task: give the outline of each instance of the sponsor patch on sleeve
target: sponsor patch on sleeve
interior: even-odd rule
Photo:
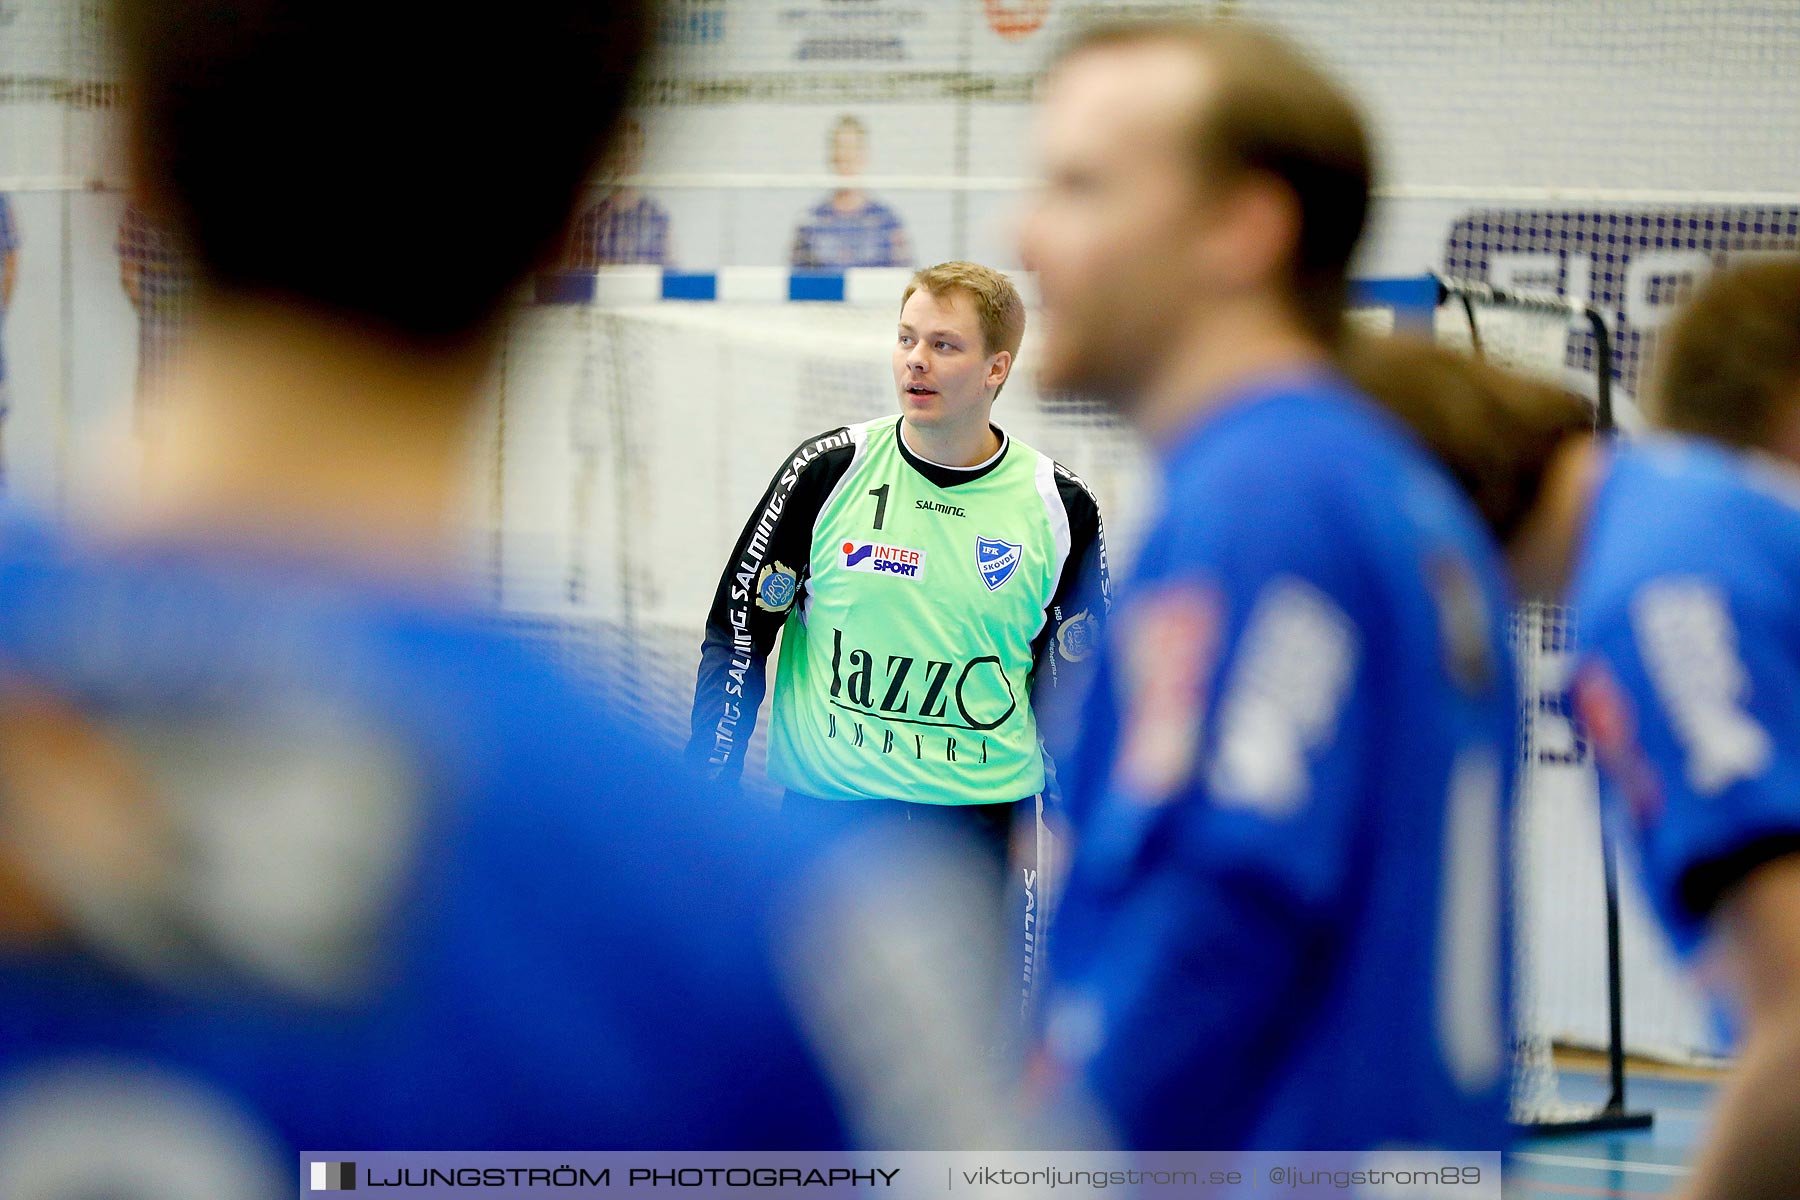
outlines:
[[[1485,694],[1498,673],[1490,651],[1493,617],[1473,568],[1460,552],[1444,549],[1427,559],[1425,577],[1437,611],[1441,648],[1446,671],[1454,683],[1467,695]]]
[[[1607,666],[1597,659],[1586,662],[1577,670],[1571,690],[1574,709],[1593,744],[1600,766],[1609,774],[1639,825],[1651,825],[1661,813],[1662,795],[1655,773],[1638,741],[1634,714],[1629,700]]]
[[[778,613],[787,611],[795,601],[798,587],[798,575],[793,569],[777,561],[764,567],[758,576],[755,597],[756,606],[764,611]]]
[[[1202,737],[1206,688],[1215,665],[1222,607],[1215,590],[1196,583],[1170,585],[1134,604],[1121,627],[1122,675],[1124,721],[1114,782],[1144,805],[1166,803],[1193,775]]]
[[[1086,609],[1062,620],[1055,635],[1057,650],[1065,662],[1076,663],[1087,659],[1093,651],[1096,632],[1096,622],[1091,611]]]

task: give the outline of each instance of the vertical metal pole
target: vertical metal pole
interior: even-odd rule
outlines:
[[[1616,859],[1608,824],[1603,815],[1601,819],[1601,844],[1604,866],[1609,1007],[1609,1059],[1610,1093],[1606,1108],[1609,1113],[1622,1113],[1625,1106],[1624,1056],[1622,1022],[1622,998],[1623,994],[1619,904]]]
[[[1622,1022],[1623,983],[1618,880],[1615,848],[1608,823],[1602,811],[1600,832],[1604,872],[1608,979],[1609,1061],[1610,1091],[1607,1107],[1608,1113],[1623,1113],[1625,1106],[1624,1054]],[[1612,397],[1612,357],[1610,336],[1605,319],[1597,308],[1589,307],[1585,313],[1595,337],[1596,394],[1596,429],[1602,436],[1609,436],[1616,430]]]
[[[1612,356],[1610,335],[1603,315],[1595,308],[1589,307],[1585,314],[1592,328],[1595,340],[1596,384],[1596,429],[1602,433],[1609,434],[1616,428],[1612,392]]]

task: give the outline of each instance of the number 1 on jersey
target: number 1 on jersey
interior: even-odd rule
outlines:
[[[885,484],[871,490],[867,493],[877,499],[873,528],[878,531],[882,529],[888,497],[891,485]]]

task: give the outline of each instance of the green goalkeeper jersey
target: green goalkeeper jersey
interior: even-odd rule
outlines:
[[[782,633],[769,740],[769,774],[779,784],[807,795],[841,799],[882,798],[934,804],[999,803],[1034,795],[1044,788],[1045,766],[1032,699],[1033,689],[1064,685],[1068,667],[1088,657],[1106,604],[1105,547],[1098,506],[1083,482],[1047,457],[1000,432],[1001,448],[988,462],[969,468],[947,467],[921,459],[903,441],[899,416],[829,431],[800,445],[779,471],[746,525],[723,574],[708,623],[694,705],[690,757],[720,775],[739,774],[764,689],[766,657]]]

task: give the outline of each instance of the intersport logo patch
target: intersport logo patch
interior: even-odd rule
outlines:
[[[924,577],[925,551],[897,546],[846,541],[841,546],[841,565],[848,570],[920,580]]]

